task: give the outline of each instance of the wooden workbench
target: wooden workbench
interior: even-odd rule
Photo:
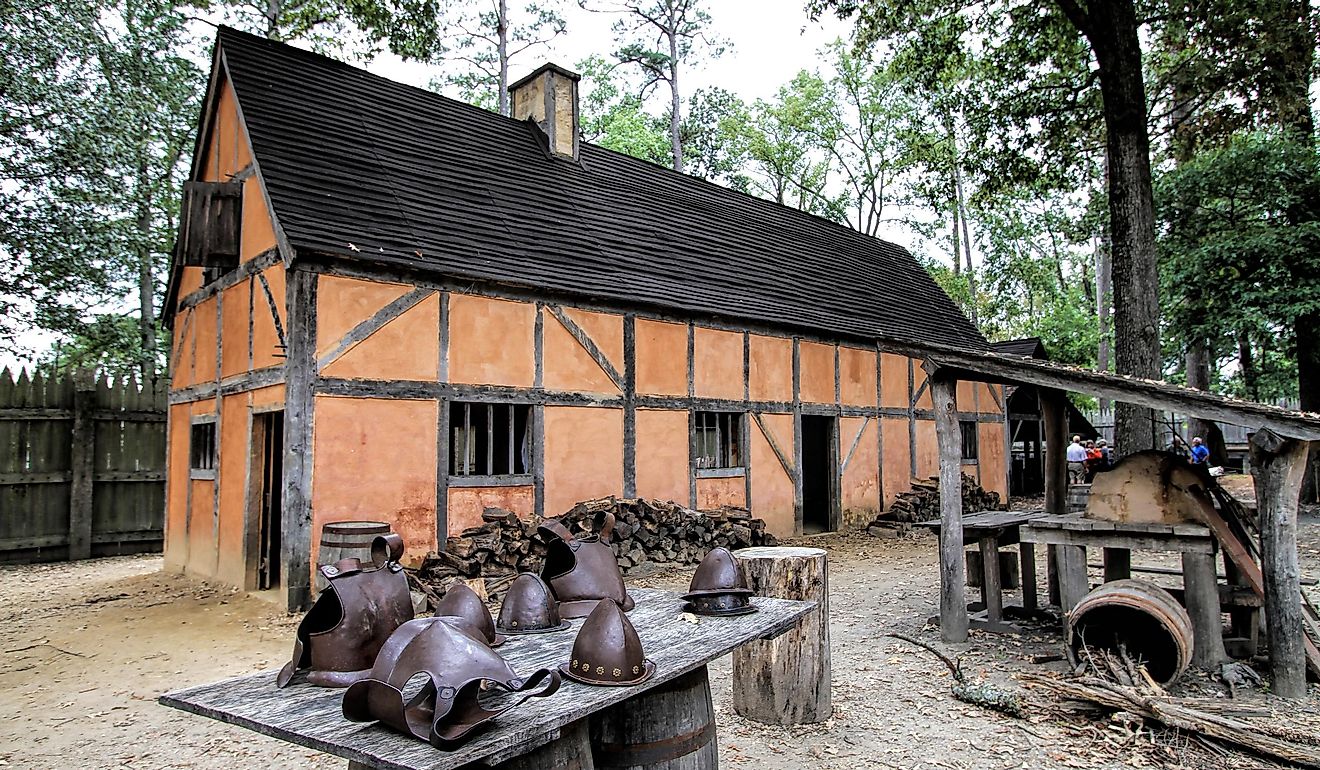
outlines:
[[[160,698],[160,703],[343,758],[360,766],[393,770],[448,770],[473,763],[491,766],[522,755],[558,738],[561,728],[696,669],[750,641],[771,638],[791,629],[816,603],[752,597],[757,613],[727,617],[699,617],[696,624],[683,620],[679,594],[659,590],[635,588],[629,590],[637,605],[628,615],[639,634],[647,657],[655,662],[657,671],[649,681],[630,687],[587,686],[565,678],[561,689],[552,696],[531,700],[499,717],[491,727],[454,751],[444,751],[376,724],[353,723],[343,718],[341,708],[343,690],[314,687],[298,679],[286,689],[275,688],[275,670],[167,693]],[[571,631],[510,637],[498,651],[520,675],[568,662],[580,620],[575,620]]]
[[[981,593],[984,615],[980,617],[974,615],[969,618],[971,626],[993,631],[1016,630],[1004,622],[1004,610],[998,554],[1000,548],[1017,544],[1019,548],[1023,609],[1034,610],[1038,608],[1036,568],[1034,544],[1020,537],[1020,529],[1024,524],[1046,516],[1042,510],[1020,511],[986,511],[963,515],[962,520],[964,540],[975,540],[978,544],[981,561]],[[938,535],[941,523],[938,519],[917,524],[930,529]]]

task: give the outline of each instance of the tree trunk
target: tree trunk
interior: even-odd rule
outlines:
[[[1247,398],[1252,401],[1259,401],[1259,393],[1258,374],[1256,368],[1249,334],[1244,330],[1238,332],[1237,338],[1238,346],[1239,367],[1242,374],[1244,388]]]
[[[265,15],[266,26],[265,33],[265,37],[272,40],[280,40],[279,27],[279,20],[282,10],[283,0],[267,0]]]
[[[1147,115],[1137,17],[1132,0],[1088,4],[1085,12],[1070,0],[1059,3],[1090,42],[1097,61],[1106,123],[1113,281],[1115,348],[1115,366],[1117,373],[1152,379],[1160,378],[1161,362],[1157,294],[1158,280]],[[1118,449],[1125,454],[1156,446],[1155,415],[1149,408],[1120,403],[1115,410],[1115,438]]]
[[[1210,376],[1210,360],[1209,345],[1203,337],[1190,340],[1185,357],[1187,387],[1209,391],[1211,387]],[[1223,465],[1227,460],[1227,447],[1222,430],[1215,422],[1190,416],[1188,421],[1190,437],[1201,436],[1210,454],[1210,463],[1214,465]]]
[[[154,270],[151,232],[152,218],[147,164],[144,156],[138,167],[139,180],[138,209],[135,225],[138,231],[137,245],[140,352],[140,369],[143,384],[156,377],[156,321],[154,311]]]
[[[671,104],[670,127],[674,171],[684,172],[684,165],[681,141],[681,103],[679,83],[679,66],[677,36],[678,19],[677,21],[672,0],[669,4],[669,27],[666,31],[669,47],[669,81],[671,93]]]
[[[953,166],[957,216],[961,223],[962,244],[966,261],[967,279],[969,294],[969,314],[972,324],[979,327],[976,303],[976,281],[970,245],[970,238],[965,207],[959,154],[956,133],[951,135],[954,153]],[[955,253],[955,263],[959,257]]]
[[[508,7],[507,0],[499,0],[497,12],[498,57],[499,69],[498,98],[498,108],[501,115],[507,116],[511,115],[509,91],[508,68],[509,63],[508,46]]]

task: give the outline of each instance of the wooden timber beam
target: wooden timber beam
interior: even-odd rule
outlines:
[[[965,598],[965,571],[962,517],[961,462],[961,434],[955,404],[957,380],[942,371],[935,371],[928,378],[935,414],[935,426],[939,451],[939,481],[941,524],[939,532],[940,572],[940,621],[941,637],[945,642],[958,643],[967,641],[969,624]]]
[[[1308,451],[1308,443],[1284,438],[1265,428],[1252,436],[1249,446],[1258,507],[1266,625],[1270,651],[1271,688],[1276,695],[1287,698],[1303,698],[1307,695],[1305,618],[1303,614],[1296,538],[1298,499]]]

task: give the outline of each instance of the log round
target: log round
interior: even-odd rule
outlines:
[[[746,718],[773,725],[791,725],[822,722],[832,715],[827,562],[825,550],[815,548],[766,547],[735,550],[734,556],[742,567],[752,590],[758,596],[818,602],[816,609],[804,616],[794,628],[774,639],[752,641],[734,651],[733,702],[736,712]]]
[[[324,524],[318,553],[316,577],[316,590],[320,592],[326,588],[326,579],[320,574],[319,567],[337,562],[342,559],[355,557],[364,562],[371,562],[371,546],[375,537],[391,533],[391,525],[383,522],[363,521],[343,521]]]
[[[1070,662],[1075,666],[1084,658],[1083,646],[1115,652],[1121,645],[1134,660],[1141,659],[1153,679],[1165,685],[1180,676],[1191,661],[1195,638],[1191,618],[1174,597],[1154,583],[1129,579],[1106,583],[1088,594],[1067,614],[1067,650]]]
[[[707,667],[701,667],[633,697],[590,717],[592,757],[596,768],[676,770],[718,770],[718,746]],[[559,767],[548,764],[541,767]]]

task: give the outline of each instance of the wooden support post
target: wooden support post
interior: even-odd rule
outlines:
[[[1215,669],[1230,660],[1224,645],[1220,602],[1214,555],[1210,554],[1183,552],[1182,557],[1184,592],[1184,602],[1192,622],[1194,637],[1192,664],[1204,669]]]
[[[772,725],[790,725],[821,722],[832,716],[827,553],[824,549],[784,547],[758,547],[733,552],[746,576],[750,588],[759,596],[817,602],[817,608],[803,617],[795,628],[774,639],[753,641],[735,650],[733,661],[733,702],[735,711],[744,717]]]
[[[965,568],[963,552],[961,465],[961,435],[956,406],[956,381],[935,371],[929,375],[930,387],[939,452],[939,482],[941,522],[939,533],[940,571],[940,615],[941,637],[945,642],[961,643],[967,641],[969,624],[965,595]],[[997,574],[997,560],[992,562]]]
[[[311,605],[311,510],[314,390],[317,373],[316,338],[317,273],[295,269],[287,275],[287,303],[286,316],[288,325],[285,389],[284,443],[281,546],[284,566],[280,576],[285,585],[288,612],[300,612]]]
[[[1044,446],[1043,470],[1044,474],[1044,506],[1046,513],[1053,515],[1068,513],[1067,503],[1068,477],[1066,451],[1068,446],[1066,396],[1062,391],[1046,388],[1038,388],[1038,396],[1042,418],[1041,429]],[[1062,568],[1059,557],[1059,549],[1055,546],[1047,546],[1048,590],[1051,603],[1064,607],[1065,603],[1060,589]]]
[[[1021,587],[1023,608],[1027,610],[1036,610],[1039,605],[1037,592],[1038,588],[1037,581],[1034,543],[1019,542],[1020,557]]]
[[[983,598],[986,610],[986,619],[992,623],[997,623],[1003,620],[1003,608],[1001,578],[1001,574],[997,544],[997,537],[980,537],[979,544],[979,552],[981,557]]]
[[[1283,698],[1303,698],[1307,691],[1306,676],[1304,622],[1300,596],[1300,579],[1296,539],[1298,502],[1308,449],[1307,442],[1285,438],[1264,427],[1252,436],[1249,446],[1258,507],[1267,637],[1270,650],[1271,691]]]
[[[1086,549],[1080,546],[1066,545],[1055,546],[1057,555],[1060,607],[1066,612],[1070,612],[1075,606],[1089,591],[1089,580],[1087,574]]]
[[[75,386],[73,404],[73,422],[71,436],[71,477],[69,506],[68,559],[73,560],[90,558],[94,491],[95,428],[92,413],[96,405],[96,386],[95,375],[89,371],[79,371],[74,376]]]
[[[1131,550],[1126,548],[1113,548],[1105,547],[1102,555],[1104,568],[1103,573],[1104,582],[1131,578]]]

